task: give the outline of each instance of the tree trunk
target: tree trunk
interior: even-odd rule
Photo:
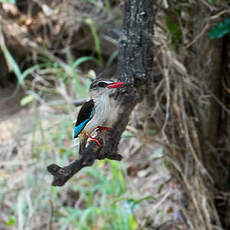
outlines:
[[[211,173],[212,170],[212,177],[218,177],[214,179],[217,181],[220,179],[218,175],[215,152],[213,153],[211,148],[216,147],[218,139],[218,134],[220,114],[221,108],[217,101],[220,98],[221,84],[223,78],[222,47],[223,39],[212,40],[208,37],[208,33],[206,33],[192,46],[192,50],[195,54],[195,57],[191,63],[191,74],[197,78],[202,84],[201,86],[203,90],[205,96],[209,97],[207,103],[205,103],[200,100],[199,107],[200,120],[199,124],[200,128],[200,141],[202,145],[203,159],[204,164]],[[194,25],[193,31],[194,33],[194,37],[198,36],[205,27],[207,23],[207,17],[212,15],[211,14],[210,10],[202,4],[197,4],[195,11],[196,12],[193,23]]]

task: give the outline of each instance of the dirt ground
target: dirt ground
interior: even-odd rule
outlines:
[[[176,206],[176,202],[178,194],[172,182],[169,182],[170,176],[163,157],[163,149],[159,144],[153,143],[146,144],[134,137],[122,138],[119,149],[120,153],[123,155],[126,168],[130,194],[134,197],[142,198],[149,196],[153,198],[146,201],[142,208],[136,210],[136,215],[139,223],[143,223],[146,222],[146,217],[148,217],[150,221],[148,223],[149,227],[157,226],[171,218],[176,218],[175,215],[179,215],[179,211]],[[15,97],[11,97],[14,92],[14,87],[0,90],[0,118],[0,168],[0,174],[3,178],[6,177],[10,179],[16,176],[9,175],[12,171],[10,168],[14,167],[14,164],[23,164],[23,159],[28,150],[30,151],[31,132],[35,123],[35,115],[33,110],[28,107],[25,108],[20,106],[20,101],[23,96],[23,92],[21,89]],[[46,182],[49,188],[51,181],[51,176],[47,173],[50,183]],[[172,200],[174,196],[175,203],[167,202],[168,200]],[[4,219],[4,213],[0,218],[0,219]]]

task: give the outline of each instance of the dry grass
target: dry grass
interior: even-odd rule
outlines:
[[[49,4],[50,9],[43,10],[43,21],[39,15],[30,22],[28,17],[23,23],[30,23],[19,26],[18,21],[1,19],[3,23],[3,28],[11,36],[15,36],[14,31],[18,32],[16,41],[24,48],[33,48],[34,55],[27,58],[31,72],[25,79],[22,86],[29,97],[30,107],[22,110],[1,123],[1,176],[0,185],[1,189],[0,198],[1,211],[0,216],[0,229],[30,230],[43,229],[129,229],[146,229],[148,225],[158,224],[166,220],[171,213],[165,215],[170,208],[167,201],[171,193],[172,184],[168,184],[170,177],[164,163],[162,149],[158,144],[148,144],[145,148],[134,134],[125,134],[121,143],[121,153],[126,160],[125,164],[106,161],[98,162],[94,167],[85,169],[77,175],[62,188],[51,187],[51,177],[46,170],[47,165],[54,163],[65,165],[76,158],[77,146],[72,141],[72,122],[76,116],[76,109],[73,105],[73,100],[86,97],[90,81],[82,73],[83,68],[79,68],[80,62],[93,60],[86,57],[82,58],[78,55],[82,52],[79,48],[77,53],[73,53],[72,49],[77,47],[72,45],[73,34],[85,29],[85,18],[90,18],[99,29],[105,14],[101,5],[87,8],[87,3],[82,11],[73,11],[69,4],[75,5],[76,3],[64,1]],[[91,51],[98,69],[101,64],[99,55],[106,55],[102,49]],[[90,49],[87,38],[90,32],[89,27],[79,42],[81,48],[86,43],[86,49]],[[99,39],[98,35],[91,38],[92,43],[97,43]],[[40,48],[43,42],[47,45],[48,50]],[[63,40],[67,30],[69,36]],[[41,29],[47,32],[40,35]],[[112,13],[108,20],[111,20]],[[9,40],[5,36],[5,41]],[[58,8],[56,4],[60,4]]]
[[[0,203],[1,207],[0,220],[0,229],[16,229],[20,230],[51,229],[153,229],[171,221],[177,223],[177,229],[222,229],[213,201],[214,191],[210,190],[208,185],[212,186],[213,180],[203,165],[202,150],[196,118],[206,115],[200,113],[199,106],[205,105],[211,96],[204,84],[191,75],[191,71],[188,67],[189,48],[198,41],[207,32],[208,24],[197,37],[193,38],[191,30],[191,4],[174,1],[163,1],[158,4],[154,38],[156,68],[161,71],[164,77],[162,81],[154,90],[155,107],[149,110],[148,105],[139,105],[132,115],[131,122],[121,141],[120,150],[125,159],[125,164],[104,161],[97,163],[94,167],[84,170],[77,175],[62,188],[50,187],[51,179],[45,167],[53,162],[63,165],[76,158],[76,151],[71,139],[72,123],[76,115],[76,110],[73,106],[73,99],[87,97],[87,90],[89,83],[81,69],[95,68],[100,69],[104,61],[108,56],[108,49],[102,47],[104,43],[99,43],[104,38],[110,46],[116,47],[114,39],[101,31],[105,22],[111,23],[118,14],[119,5],[109,7],[98,1],[68,1],[52,1],[46,9],[45,1],[33,1],[41,6],[43,12],[31,21],[27,18],[19,24],[18,21],[0,19],[5,30],[14,37],[13,31],[20,35],[16,40],[23,48],[34,48],[34,55],[28,58],[30,64],[39,66],[33,70],[23,86],[27,94],[34,97],[30,110],[26,109],[0,124],[1,136]],[[173,34],[165,16],[178,11],[183,12],[183,17],[171,16],[170,21],[175,17],[177,31]],[[94,63],[84,65],[79,68],[82,53],[89,50],[94,58]],[[168,167],[172,168],[173,180],[169,174]],[[169,157],[164,158],[163,145]],[[177,9],[167,9],[172,3]],[[215,7],[202,0],[207,7]],[[98,33],[91,35],[94,28]],[[225,13],[221,11],[216,17]],[[45,43],[46,49],[40,47]]]
[[[214,180],[205,167],[203,159],[203,147],[201,141],[201,132],[198,124],[199,120],[206,116],[205,111],[201,109],[210,102],[210,98],[214,97],[208,88],[207,84],[201,81],[199,77],[191,74],[193,72],[188,62],[192,63],[191,57],[193,56],[188,48],[197,42],[210,30],[210,21],[215,18],[220,16],[225,10],[220,11],[217,15],[210,18],[206,18],[207,24],[196,38],[192,38],[191,15],[191,4],[187,3],[179,4],[176,0],[168,5],[164,2],[161,7],[166,8],[165,12],[171,19],[171,24],[165,24],[165,15],[161,9],[157,11],[155,33],[153,40],[155,44],[157,54],[155,58],[158,68],[163,73],[164,79],[155,92],[155,96],[157,104],[152,115],[159,127],[162,127],[162,139],[167,150],[168,156],[172,165],[172,170],[174,178],[181,187],[177,189],[182,191],[181,202],[177,204],[179,214],[177,217],[180,222],[182,221],[185,227],[191,229],[222,229],[218,214],[214,202],[214,197],[215,191],[213,187]],[[203,1],[204,4],[211,8],[215,7]],[[184,18],[175,16],[180,13]],[[168,34],[165,33],[168,29]]]

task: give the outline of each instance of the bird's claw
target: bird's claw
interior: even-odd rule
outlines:
[[[95,138],[89,136],[89,139],[91,139],[91,141],[95,141],[101,148],[102,146],[102,144]]]

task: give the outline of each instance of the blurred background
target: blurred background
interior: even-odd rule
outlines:
[[[84,168],[62,187],[51,187],[52,177],[45,168],[52,163],[64,166],[78,157],[78,143],[74,143],[72,139],[73,122],[76,118],[79,109],[76,105],[79,101],[87,99],[90,80],[94,75],[106,70],[109,78],[116,74],[117,52],[117,44],[122,25],[123,5],[123,0],[1,0],[0,5],[0,67],[1,71],[0,80],[0,230],[7,230],[75,229],[84,230],[120,230],[151,229],[151,226],[159,224],[170,218],[175,207],[172,203],[166,203],[167,198],[175,193],[175,188],[170,181],[170,176],[168,172],[168,161],[161,159],[164,153],[160,143],[153,142],[153,138],[157,133],[155,128],[145,129],[149,111],[140,113],[133,113],[128,126],[122,137],[119,150],[124,158],[121,162],[105,160],[96,162],[93,167]],[[165,24],[158,24],[158,37],[160,31],[165,31]],[[160,41],[156,38],[155,45],[160,46]],[[168,38],[162,36],[162,42]]]

